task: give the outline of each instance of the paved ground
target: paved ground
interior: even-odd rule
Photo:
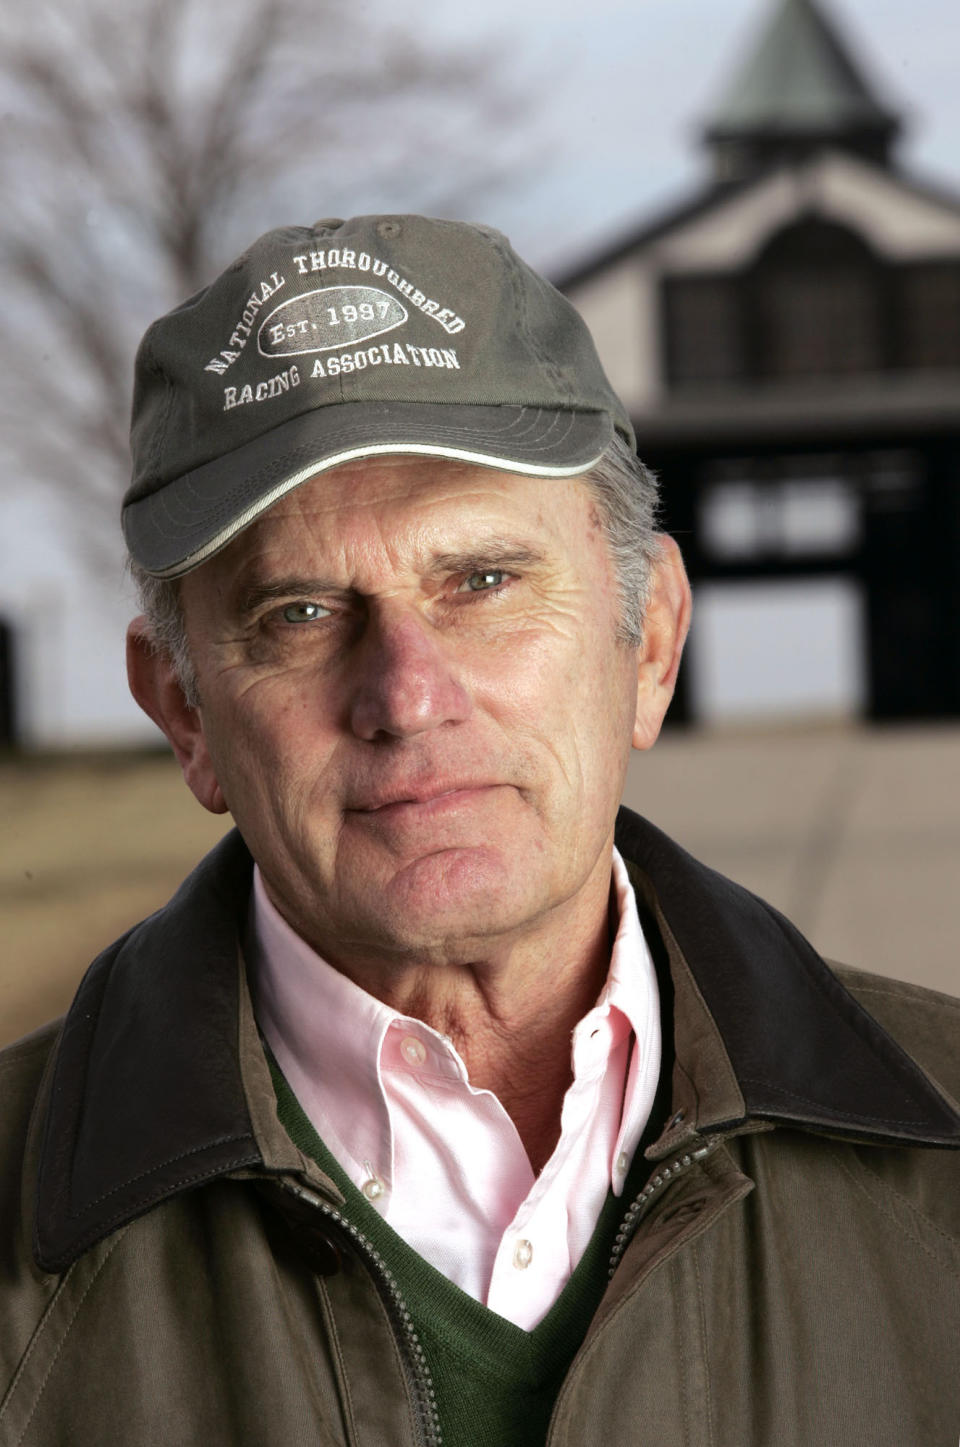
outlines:
[[[625,798],[704,860],[746,884],[785,911],[826,955],[960,995],[960,967],[955,899],[960,887],[960,728],[825,729],[670,735],[632,765]],[[171,759],[157,754],[0,763],[0,902],[4,917],[0,973],[0,1043],[15,1038],[65,1008],[83,968],[102,945],[164,901],[188,869],[226,826],[193,803]]]
[[[624,798],[701,858],[769,900],[790,917],[825,956],[960,995],[960,925],[955,908],[960,882],[960,728],[902,729],[840,729],[674,736],[662,739],[650,756],[635,755]]]

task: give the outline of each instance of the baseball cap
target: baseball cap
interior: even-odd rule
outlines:
[[[570,477],[593,467],[616,432],[635,445],[629,417],[607,381],[584,321],[560,293],[522,261],[499,232],[483,226],[410,215],[361,217],[272,230],[259,239],[215,281],[151,325],[137,352],[131,436],[134,474],[123,505],[123,528],[131,556],[147,573],[173,579],[212,556],[281,497],[304,481],[347,461],[394,453],[438,456],[538,477]]]

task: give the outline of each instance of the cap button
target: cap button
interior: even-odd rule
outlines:
[[[316,231],[337,229],[343,225],[343,218],[326,218],[315,221],[311,228]]]

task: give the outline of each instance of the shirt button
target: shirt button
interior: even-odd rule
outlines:
[[[514,1267],[521,1270],[526,1268],[531,1264],[533,1257],[533,1245],[528,1239],[521,1239],[516,1242],[513,1258],[513,1263]]]
[[[401,1042],[401,1054],[409,1065],[423,1065],[427,1057],[427,1051],[422,1041],[415,1037],[407,1036]]]
[[[364,1182],[361,1188],[364,1195],[367,1199],[373,1201],[379,1199],[384,1193],[384,1185],[382,1181],[375,1177],[371,1177]]]
[[[625,1152],[620,1152],[617,1157],[615,1163],[616,1171],[620,1174],[625,1174],[629,1165],[629,1158]]]

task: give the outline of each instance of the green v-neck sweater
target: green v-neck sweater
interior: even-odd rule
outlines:
[[[425,1355],[434,1384],[444,1447],[543,1447],[556,1397],[607,1285],[609,1263],[617,1230],[633,1199],[641,1190],[651,1169],[641,1154],[652,1134],[648,1132],[638,1148],[621,1198],[609,1193],[586,1251],[556,1303],[533,1331],[523,1330],[463,1292],[403,1241],[352,1183],[319,1138],[274,1060],[270,1060],[281,1122],[295,1144],[333,1180],[346,1198],[343,1213],[378,1251],[393,1274],[404,1297]]]

